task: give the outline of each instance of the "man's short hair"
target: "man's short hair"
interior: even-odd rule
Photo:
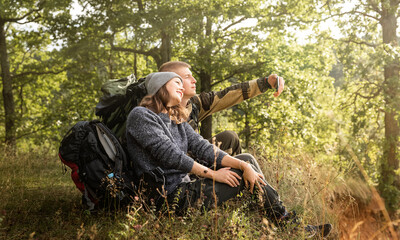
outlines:
[[[161,65],[159,69],[159,72],[169,72],[175,70],[180,67],[190,68],[192,67],[188,64],[184,62],[180,61],[170,61]]]

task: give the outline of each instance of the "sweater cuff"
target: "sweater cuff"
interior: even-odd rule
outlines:
[[[194,164],[194,160],[190,157],[185,155],[184,156],[186,159],[183,161],[181,166],[180,169],[185,172],[190,173],[192,169]]]
[[[260,77],[257,81],[258,86],[260,90],[262,93],[268,90],[268,89],[272,89],[272,87],[268,82],[267,77]]]
[[[217,154],[217,158],[216,160],[217,166],[221,166],[221,164],[222,158],[226,156],[227,155],[228,155],[227,153],[221,150],[217,150],[219,151],[215,154]]]

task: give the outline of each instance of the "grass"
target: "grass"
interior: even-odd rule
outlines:
[[[134,203],[129,208],[114,212],[100,212],[93,214],[83,211],[80,204],[81,194],[75,187],[70,178],[69,171],[65,173],[63,166],[56,155],[43,152],[39,149],[33,149],[27,153],[20,154],[14,157],[8,156],[4,153],[0,158],[0,239],[303,239],[305,235],[300,231],[296,234],[280,232],[266,224],[266,220],[259,211],[254,210],[243,198],[230,202],[223,207],[204,213],[195,209],[184,217],[172,216],[160,216],[156,213],[144,211],[140,204]],[[307,223],[318,224],[329,221],[338,227],[338,217],[332,210],[332,205],[335,200],[335,190],[344,183],[342,177],[332,169],[316,163],[310,158],[295,158],[285,155],[280,163],[259,158],[262,166],[270,183],[277,188],[286,206],[297,211]],[[340,236],[339,229],[335,227],[329,239],[336,239]],[[368,196],[362,189],[358,189],[358,196]],[[342,186],[340,193],[346,192]]]

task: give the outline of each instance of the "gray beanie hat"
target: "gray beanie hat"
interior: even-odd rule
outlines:
[[[154,95],[159,89],[173,78],[179,78],[182,82],[182,78],[177,74],[173,72],[156,72],[148,75],[145,80],[145,84],[147,91],[148,94],[150,95]]]

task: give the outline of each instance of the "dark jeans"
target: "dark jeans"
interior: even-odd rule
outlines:
[[[240,140],[236,132],[232,131],[224,131],[214,136],[210,139],[208,139],[209,142],[216,145],[217,146],[222,150],[229,154],[229,155],[234,156],[240,154],[241,154],[242,150],[241,147]]]
[[[198,178],[188,182],[181,183],[176,190],[167,196],[167,200],[169,204],[169,207],[174,207],[175,212],[179,215],[185,214],[190,207],[198,208],[199,207],[206,210],[211,208],[237,196],[245,187],[244,181],[240,180],[240,186],[236,187],[231,187],[225,183],[214,182],[210,179]],[[286,210],[281,201],[278,194],[274,188],[265,181],[267,186],[263,186],[263,206],[269,219],[274,220],[278,219],[286,213]],[[263,174],[255,158],[249,154],[241,154],[234,157],[250,163],[256,172]],[[230,170],[235,172],[241,176],[242,176],[242,171],[235,169]],[[163,199],[159,199],[162,203],[165,203],[165,198]]]

